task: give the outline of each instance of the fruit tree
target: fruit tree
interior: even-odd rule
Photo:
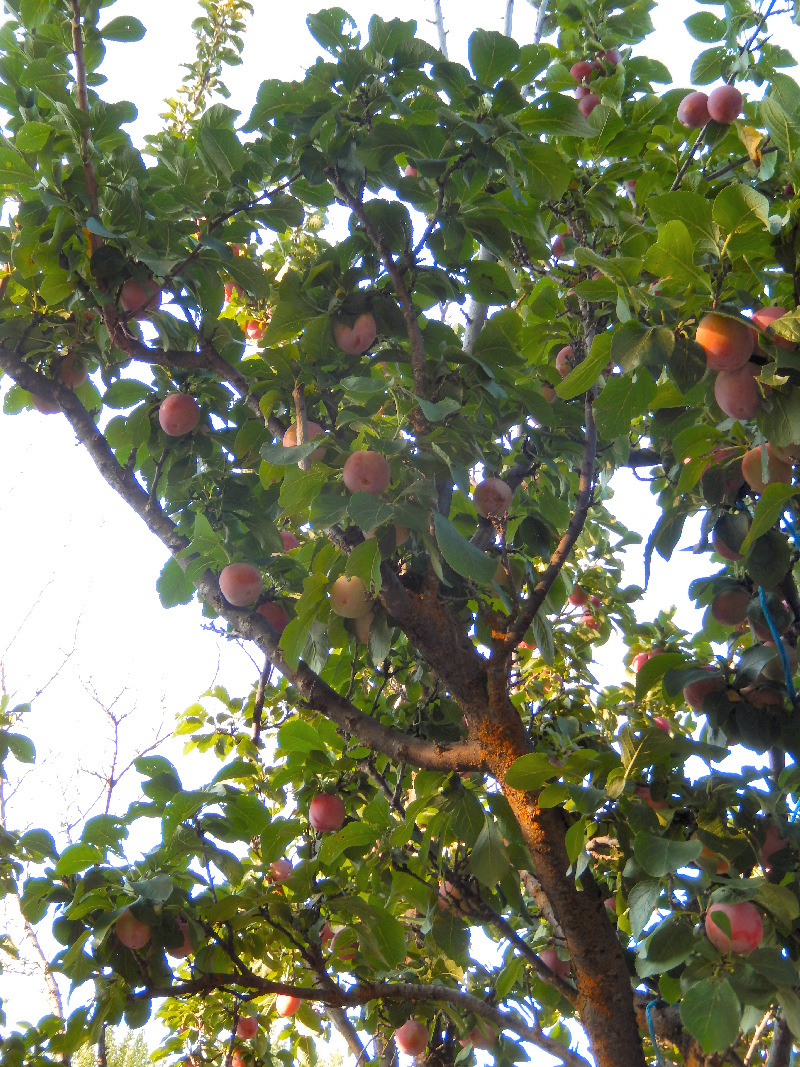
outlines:
[[[4,0],[10,19],[0,31],[1,108],[0,353],[6,416],[66,420],[97,469],[98,492],[117,493],[165,550],[157,586],[164,608],[196,602],[197,617],[264,658],[254,690],[214,711],[197,704],[179,720],[178,733],[215,761],[205,787],[187,789],[178,768],[157,754],[138,759],[143,798],[126,813],[89,820],[80,839],[62,847],[45,829],[0,836],[0,884],[53,939],[51,970],[78,992],[69,1013],[15,1026],[2,1045],[2,1067],[61,1062],[118,1022],[141,1027],[156,1011],[169,1032],[156,1055],[170,1063],[255,1066],[315,1059],[314,1039],[338,1030],[353,1064],[408,1054],[437,1067],[484,1058],[509,1065],[525,1057],[577,1066],[789,1064],[800,1030],[800,789],[797,685],[800,409],[800,95],[780,27],[800,20],[797,0],[699,0],[685,25],[697,51],[689,86],[647,53],[654,0],[541,0],[532,39],[512,38],[513,2],[505,4],[505,30],[473,29],[466,65],[447,58],[446,5],[430,4],[439,47],[419,36],[415,21],[377,15],[359,27],[341,6],[307,16],[320,56],[300,81],[263,80],[247,115],[225,104],[224,65],[238,61],[250,6],[245,0],[199,0],[198,53],[181,92],[140,152],[126,132],[135,104],[103,99],[104,41],[138,41],[145,27],[106,0]],[[636,618],[640,589],[622,585],[621,550],[634,543],[670,561],[680,594],[677,542],[694,521],[708,572],[687,593],[706,612],[698,633],[679,630],[667,610],[650,622]],[[611,512],[613,476],[634,469],[661,509],[655,529],[627,530]],[[592,664],[612,633],[628,647],[610,685],[599,685]],[[3,705],[3,755],[30,758],[15,709]],[[124,862],[120,844],[134,824],[146,824],[154,845]]]

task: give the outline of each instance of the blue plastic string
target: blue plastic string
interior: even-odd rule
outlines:
[[[800,801],[799,799],[791,813],[789,818],[789,822],[794,822],[800,812]]]
[[[659,1048],[657,1044],[651,1012],[653,1007],[658,1004],[658,1000],[655,999],[646,1006],[646,1015],[650,1037],[654,1050],[658,1067],[663,1067],[663,1060]]]
[[[786,685],[790,701],[794,705],[797,696],[793,680],[792,671],[783,642],[768,608],[763,588],[759,588],[759,597],[762,609],[780,657],[785,677]]]

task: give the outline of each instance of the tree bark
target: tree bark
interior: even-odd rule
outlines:
[[[789,1067],[792,1061],[793,1047],[792,1035],[784,1016],[779,1014],[776,1019],[768,1058],[766,1067]]]

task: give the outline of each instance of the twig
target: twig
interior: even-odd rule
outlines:
[[[80,0],[71,0],[73,15],[71,30],[75,65],[78,108],[85,113],[89,113],[87,79],[82,34]],[[89,196],[92,215],[97,217],[99,213],[98,200],[98,187],[93,162],[90,155],[89,146],[91,127],[87,126],[81,133],[81,153],[86,189]],[[89,242],[92,255],[103,243],[98,236],[89,232]]]
[[[295,423],[296,445],[303,445],[306,441],[307,430],[306,421],[306,409],[304,387],[302,384],[298,384],[293,390],[292,395],[295,411]],[[306,457],[298,462],[298,466],[301,470],[306,471],[310,470],[311,463],[310,457]]]
[[[513,14],[514,0],[506,0],[506,8],[504,18],[503,32],[505,36],[512,36],[512,26]]]
[[[546,0],[540,0],[537,12],[537,17],[533,37],[533,43],[538,45],[541,41],[543,33],[547,6]]]
[[[262,716],[265,698],[266,687],[268,683],[272,668],[269,658],[267,657],[260,675],[258,684],[254,700],[254,706],[251,737],[254,743],[258,744],[261,734]]]
[[[448,58],[448,52],[441,5],[441,0],[433,0],[434,12],[434,19],[437,31],[439,42],[439,49],[446,59]]]

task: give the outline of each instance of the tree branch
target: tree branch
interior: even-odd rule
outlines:
[[[80,0],[71,0],[73,15],[71,27],[77,91],[77,105],[80,110],[88,114],[89,110],[87,81],[82,34]],[[87,127],[81,131],[81,152],[86,190],[89,197],[91,214],[96,217],[99,215],[98,199],[98,187],[94,167],[89,148],[91,128]],[[99,248],[103,241],[96,235],[89,232],[89,242],[92,255]]]
[[[262,616],[244,609],[232,608],[220,594],[217,578],[207,570],[194,583],[200,595],[239,635],[256,643],[276,670],[296,689],[306,707],[331,719],[346,736],[353,735],[366,745],[395,760],[428,769],[465,771],[479,768],[483,765],[479,746],[473,742],[442,744],[406,734],[371,717],[335,691],[301,660],[296,670],[287,664],[278,645],[278,636]],[[38,374],[14,353],[0,347],[0,367],[23,388],[51,399],[59,405],[105,481],[131,508],[168,549],[184,570],[190,561],[181,555],[189,544],[169,517],[159,507],[150,507],[148,495],[132,474],[122,467],[91,417],[71,390]]]
[[[412,1003],[445,1003],[452,1004],[487,1021],[501,1030],[508,1030],[546,1051],[568,1067],[590,1067],[586,1060],[543,1032],[538,1025],[531,1026],[509,1012],[505,1012],[489,1004],[482,998],[442,985],[425,985],[410,983],[379,983],[358,985],[345,989],[335,984],[329,989],[302,987],[267,980],[255,975],[245,977],[226,974],[208,974],[185,982],[163,987],[151,987],[128,994],[128,1001],[133,1002],[168,997],[175,999],[231,986],[251,990],[259,995],[286,994],[306,1000],[339,1007],[353,1007],[377,1000]]]

